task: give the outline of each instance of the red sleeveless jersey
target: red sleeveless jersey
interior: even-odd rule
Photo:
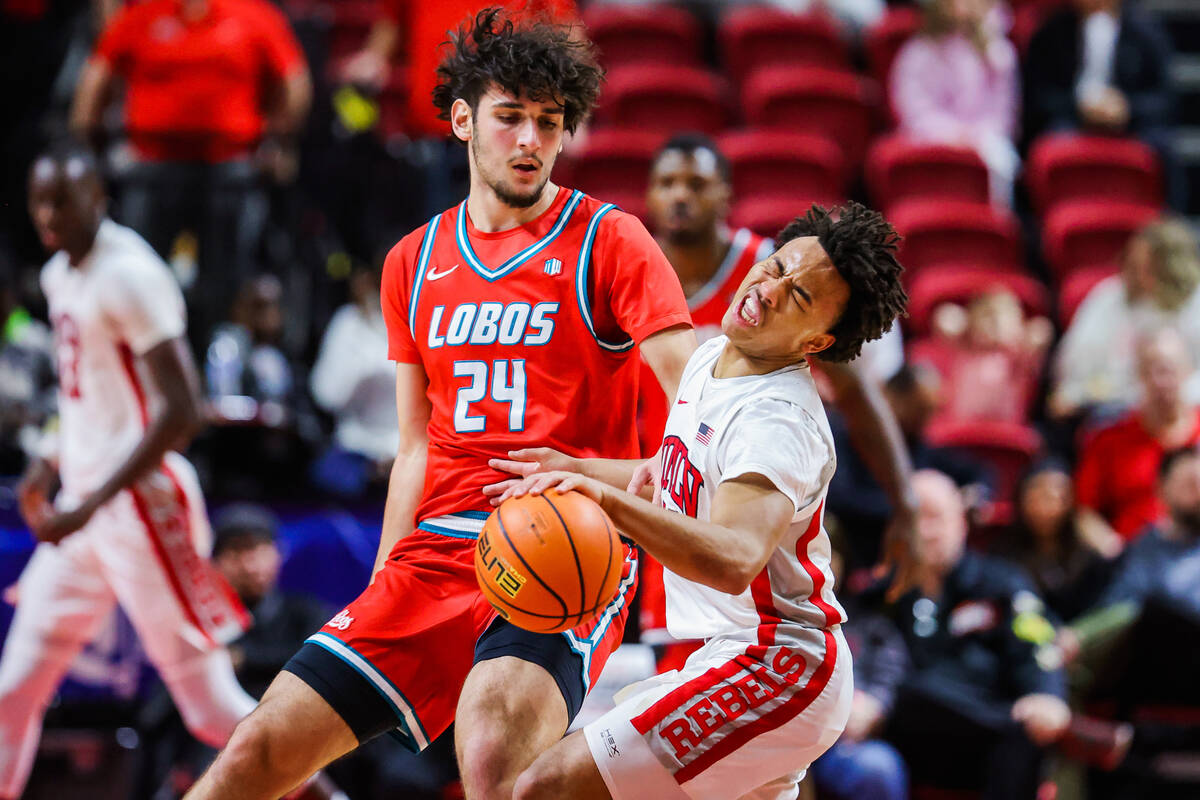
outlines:
[[[429,379],[427,395],[431,404],[425,486],[416,521],[453,514],[475,517],[491,510],[480,488],[508,476],[488,468],[488,459],[523,447],[548,446],[581,457],[635,458],[638,454],[636,420],[639,368],[636,344],[653,333],[691,321],[680,284],[658,246],[636,218],[580,192],[561,187],[551,207],[528,224],[498,233],[480,232],[471,224],[465,202],[434,217],[429,223],[401,240],[386,258],[381,293],[391,360],[422,365]]]
[[[706,284],[687,301],[698,339],[701,343],[721,333],[722,319],[738,288],[753,265],[766,258],[774,251],[773,242],[743,227],[733,234],[729,251],[718,269]],[[643,375],[640,388],[639,413],[639,434],[644,455],[648,457],[654,454],[660,445],[669,410],[668,401],[649,366],[643,364]]]

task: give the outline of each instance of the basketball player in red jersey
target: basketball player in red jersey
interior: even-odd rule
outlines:
[[[657,241],[681,281],[700,343],[720,334],[723,314],[751,268],[774,251],[774,242],[746,228],[732,229],[728,223],[732,194],[730,164],[715,142],[701,133],[681,133],[664,142],[654,159],[647,189],[647,206]],[[836,405],[848,424],[854,444],[888,492],[896,513],[888,535],[887,552],[897,567],[896,591],[908,583],[909,545],[915,517],[915,502],[908,487],[909,459],[891,410],[873,380],[856,363],[836,363],[817,359],[813,362],[828,382]],[[659,669],[678,668],[698,643],[677,643],[666,635],[661,566],[651,558],[643,558],[641,580],[641,618],[643,639],[662,646]],[[661,441],[669,407],[656,382],[643,380],[640,387],[639,429],[645,455],[653,455]]]
[[[473,567],[474,541],[491,508],[481,488],[507,476],[489,467],[489,460],[534,442],[576,455],[638,456],[635,420],[639,363],[636,345],[672,396],[695,343],[683,294],[670,266],[640,222],[610,205],[547,181],[565,136],[583,120],[598,94],[601,75],[587,44],[573,40],[568,30],[540,23],[517,28],[491,8],[455,38],[433,99],[468,148],[472,184],[468,198],[405,238],[387,257],[381,293],[392,359],[397,362],[397,401],[402,441],[392,473],[375,575],[365,592],[304,644],[194,789],[189,798],[274,798],[290,790],[310,773],[375,736],[389,731],[414,750],[422,749],[456,718],[456,749],[468,798],[510,798],[515,777],[561,737],[621,634],[636,581],[636,561],[630,552],[617,595],[594,622],[557,636],[527,633],[499,619],[478,590]]]

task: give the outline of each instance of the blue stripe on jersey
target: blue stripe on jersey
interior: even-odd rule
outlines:
[[[576,284],[578,305],[583,319],[589,331],[601,348],[614,352],[626,352],[635,345],[632,339],[619,343],[611,343],[600,339],[596,332],[591,313],[590,304],[588,275],[593,244],[600,221],[607,213],[615,208],[614,204],[606,203],[595,212],[589,222],[581,248],[576,271]]]
[[[626,604],[629,591],[637,579],[638,563],[631,553],[626,560],[631,562],[630,574],[621,581],[617,594],[606,607],[592,631],[586,638],[580,638],[571,629],[562,633],[571,649],[580,655],[583,663],[582,676],[585,692],[590,689],[590,664],[592,656],[608,629],[612,620]]]
[[[431,253],[442,213],[439,213],[432,218],[428,224],[426,232],[421,245],[409,306],[408,322],[411,335],[416,339],[416,315],[420,290],[423,284],[424,275],[429,263]]]
[[[583,191],[573,190],[569,198],[550,231],[542,238],[511,257],[496,269],[488,268],[473,251],[466,228],[466,200],[459,205],[456,227],[456,239],[460,252],[471,267],[482,277],[489,281],[494,281],[509,273],[542,250],[561,234],[584,196]]]
[[[414,752],[419,752],[429,745],[430,740],[412,705],[397,686],[368,660],[350,646],[335,637],[323,632],[318,632],[307,639],[306,643],[314,644],[326,650],[344,662],[372,685],[396,715],[399,730],[403,733],[400,740]]]

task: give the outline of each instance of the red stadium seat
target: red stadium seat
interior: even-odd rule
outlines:
[[[1059,292],[1058,319],[1061,329],[1065,330],[1070,324],[1076,312],[1088,294],[1101,281],[1113,275],[1117,274],[1118,270],[1113,267],[1094,267],[1075,271],[1067,275],[1063,280]]]
[[[1028,184],[1033,202],[1038,212],[1044,215],[1061,202],[1102,197],[1106,200],[1159,207],[1164,201],[1162,172],[1157,155],[1148,145],[1133,139],[1067,134],[1051,134],[1040,138],[1031,146],[1027,166]]]
[[[836,20],[822,12],[799,14],[764,6],[747,6],[730,11],[721,18],[718,33],[725,67],[739,85],[760,68],[776,66],[839,67],[849,68],[850,63],[846,46],[839,33]]]
[[[1083,269],[1100,268],[1115,268],[1118,264],[1124,247],[1131,235],[1161,214],[1157,207],[1122,203],[1090,201],[1078,201],[1058,204],[1046,217],[1043,229],[1043,245],[1045,258],[1057,280],[1061,283],[1067,275]]]
[[[871,82],[851,72],[824,68],[769,67],[757,71],[746,82],[743,94],[744,109],[748,121],[752,126],[825,136],[840,144],[848,164],[861,163],[872,128],[873,110],[879,92]]]
[[[904,240],[901,245],[900,259],[906,268],[906,282],[910,284],[922,270],[937,266],[967,267],[997,271],[1022,272],[1024,263],[1023,248],[1019,223],[1010,212],[1000,210],[989,204],[957,201],[911,200],[897,204],[889,212],[890,219]]]
[[[921,14],[916,8],[905,6],[890,6],[878,22],[865,33],[864,45],[870,74],[881,85],[886,86],[891,65],[900,47],[921,27]]]
[[[957,266],[944,266],[924,269],[909,282],[908,289],[909,294],[907,326],[913,336],[923,336],[929,332],[933,311],[942,303],[951,302],[965,305],[978,295],[996,288],[1011,290],[1021,302],[1027,316],[1050,314],[1050,300],[1047,288],[1032,276],[1020,273],[964,268]]]
[[[1012,502],[1018,480],[1040,452],[1043,444],[1040,434],[1030,426],[1016,423],[976,421],[964,422],[938,421],[926,429],[926,438],[932,445],[962,448],[992,466],[996,481],[996,501]]]
[[[719,145],[731,164],[734,197],[745,198],[765,193],[786,193],[804,197],[839,197],[845,195],[845,176],[840,148],[833,142],[823,137],[787,133],[778,131],[748,130],[730,133],[720,138]]]
[[[722,82],[712,73],[695,67],[656,65],[643,65],[613,70],[609,75],[605,93],[597,112],[598,122],[665,134],[694,130],[714,135],[724,128],[728,119]]]
[[[845,198],[837,194],[823,195],[807,195],[791,192],[786,194],[764,195],[747,197],[735,204],[730,215],[730,223],[734,228],[746,227],[763,236],[774,237],[779,231],[796,217],[805,214],[814,203],[829,207],[845,203]]]
[[[885,209],[900,201],[911,199],[941,199],[989,203],[989,180],[986,165],[974,150],[962,147],[914,142],[902,136],[895,135],[878,139],[872,146],[866,159],[866,179],[871,196],[876,205]]]
[[[590,38],[598,48],[601,60],[609,69],[636,63],[653,62],[678,65],[700,64],[700,27],[695,17],[684,9],[665,5],[643,6],[633,5],[597,4],[585,9],[583,19]]]
[[[655,153],[664,140],[664,135],[637,129],[617,128],[597,128],[589,132],[583,150],[561,166],[567,169],[556,170],[556,180],[589,193],[603,200],[608,200],[613,193],[627,194],[634,192],[645,195],[650,167]]]

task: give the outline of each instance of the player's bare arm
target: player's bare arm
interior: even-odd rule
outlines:
[[[385,563],[389,553],[399,540],[410,533],[415,527],[415,515],[424,485],[427,445],[427,428],[430,416],[430,406],[426,395],[427,377],[423,367],[415,364],[397,363],[396,378],[396,399],[400,439],[397,455],[391,469],[379,547],[372,573],[372,580]]]
[[[906,446],[893,414],[875,382],[855,362],[843,363],[821,361],[821,369],[832,384],[838,408],[845,417],[853,445],[887,493],[893,509],[893,515],[885,533],[883,545],[884,565],[895,570],[888,596],[897,597],[911,586],[915,537],[916,501],[909,483],[912,469]]]
[[[142,357],[152,380],[163,400],[162,408],[148,426],[140,442],[110,477],[77,507],[45,518],[33,530],[39,540],[56,543],[85,525],[97,509],[119,492],[160,463],[166,452],[185,448],[202,426],[199,396],[199,378],[189,350],[183,338],[177,337],[162,342],[152,348]]]
[[[106,62],[93,58],[86,63],[81,73],[70,111],[69,124],[73,135],[83,141],[89,141],[98,130],[103,109],[106,103],[112,83],[112,70]]]
[[[691,325],[680,325],[671,327],[647,336],[639,345],[640,352],[655,374],[669,402],[673,402],[685,366],[697,347],[697,338]]]
[[[500,499],[549,491],[579,491],[599,503],[623,533],[633,539],[668,569],[682,577],[731,594],[741,594],[762,570],[788,529],[796,510],[792,502],[765,476],[752,473],[721,483],[713,500],[710,521],[699,520],[660,507],[630,493],[614,489],[596,480],[576,473],[555,472],[534,475],[509,488]]]

